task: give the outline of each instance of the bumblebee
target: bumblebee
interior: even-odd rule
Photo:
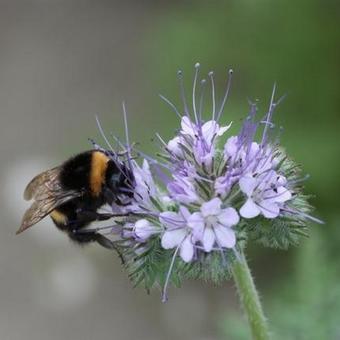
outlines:
[[[104,247],[111,249],[116,249],[112,241],[94,230],[84,230],[91,222],[107,220],[114,214],[99,213],[98,209],[107,203],[111,205],[114,203],[121,206],[125,204],[133,195],[133,187],[134,179],[131,169],[113,153],[99,150],[91,150],[79,154],[69,159],[61,165],[46,171],[33,178],[24,191],[24,199],[34,201],[30,208],[25,212],[18,234],[29,228],[49,214],[57,228],[67,233],[72,240],[80,244],[84,244],[92,242],[97,242]],[[125,203],[121,201],[124,197]]]

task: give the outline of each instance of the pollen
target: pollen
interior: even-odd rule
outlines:
[[[65,215],[57,210],[53,210],[50,214],[50,215],[54,222],[56,222],[58,224],[67,224],[67,219],[66,215]]]

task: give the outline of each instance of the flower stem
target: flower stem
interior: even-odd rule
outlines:
[[[251,329],[252,337],[255,340],[267,340],[270,338],[266,319],[263,312],[258,293],[255,286],[252,276],[245,257],[243,251],[240,251],[237,258],[234,263],[232,267],[232,271],[233,275],[237,288],[240,299],[243,306],[244,311],[246,315]]]

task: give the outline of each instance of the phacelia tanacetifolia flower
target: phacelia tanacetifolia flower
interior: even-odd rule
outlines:
[[[296,243],[301,235],[305,235],[308,221],[322,222],[310,215],[311,208],[302,192],[300,169],[285,153],[279,144],[279,135],[272,120],[274,111],[281,99],[275,102],[275,85],[267,112],[258,118],[256,103],[252,103],[238,135],[228,135],[232,123],[220,123],[230,89],[232,73],[230,70],[225,93],[220,105],[216,105],[214,76],[211,71],[208,75],[211,86],[211,110],[203,106],[205,80],[199,81],[199,64],[196,63],[192,94],[192,106],[190,110],[184,91],[182,71],[178,73],[183,109],[179,110],[169,100],[162,96],[180,118],[180,130],[171,140],[165,141],[157,134],[162,146],[159,160],[142,154],[146,159],[140,167],[135,160],[130,160],[130,166],[135,178],[133,199],[124,209],[128,214],[125,219],[118,222],[122,229],[120,244],[132,279],[138,284],[142,282],[148,290],[155,284],[163,286],[164,300],[167,285],[171,281],[177,285],[183,277],[195,277],[220,281],[228,277],[230,266],[248,241],[255,240],[267,246],[284,248]]]

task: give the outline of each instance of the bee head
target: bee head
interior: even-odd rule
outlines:
[[[106,176],[106,184],[110,191],[116,195],[123,195],[132,198],[134,195],[134,191],[135,181],[134,176],[132,170],[128,167],[122,162],[110,160]]]

